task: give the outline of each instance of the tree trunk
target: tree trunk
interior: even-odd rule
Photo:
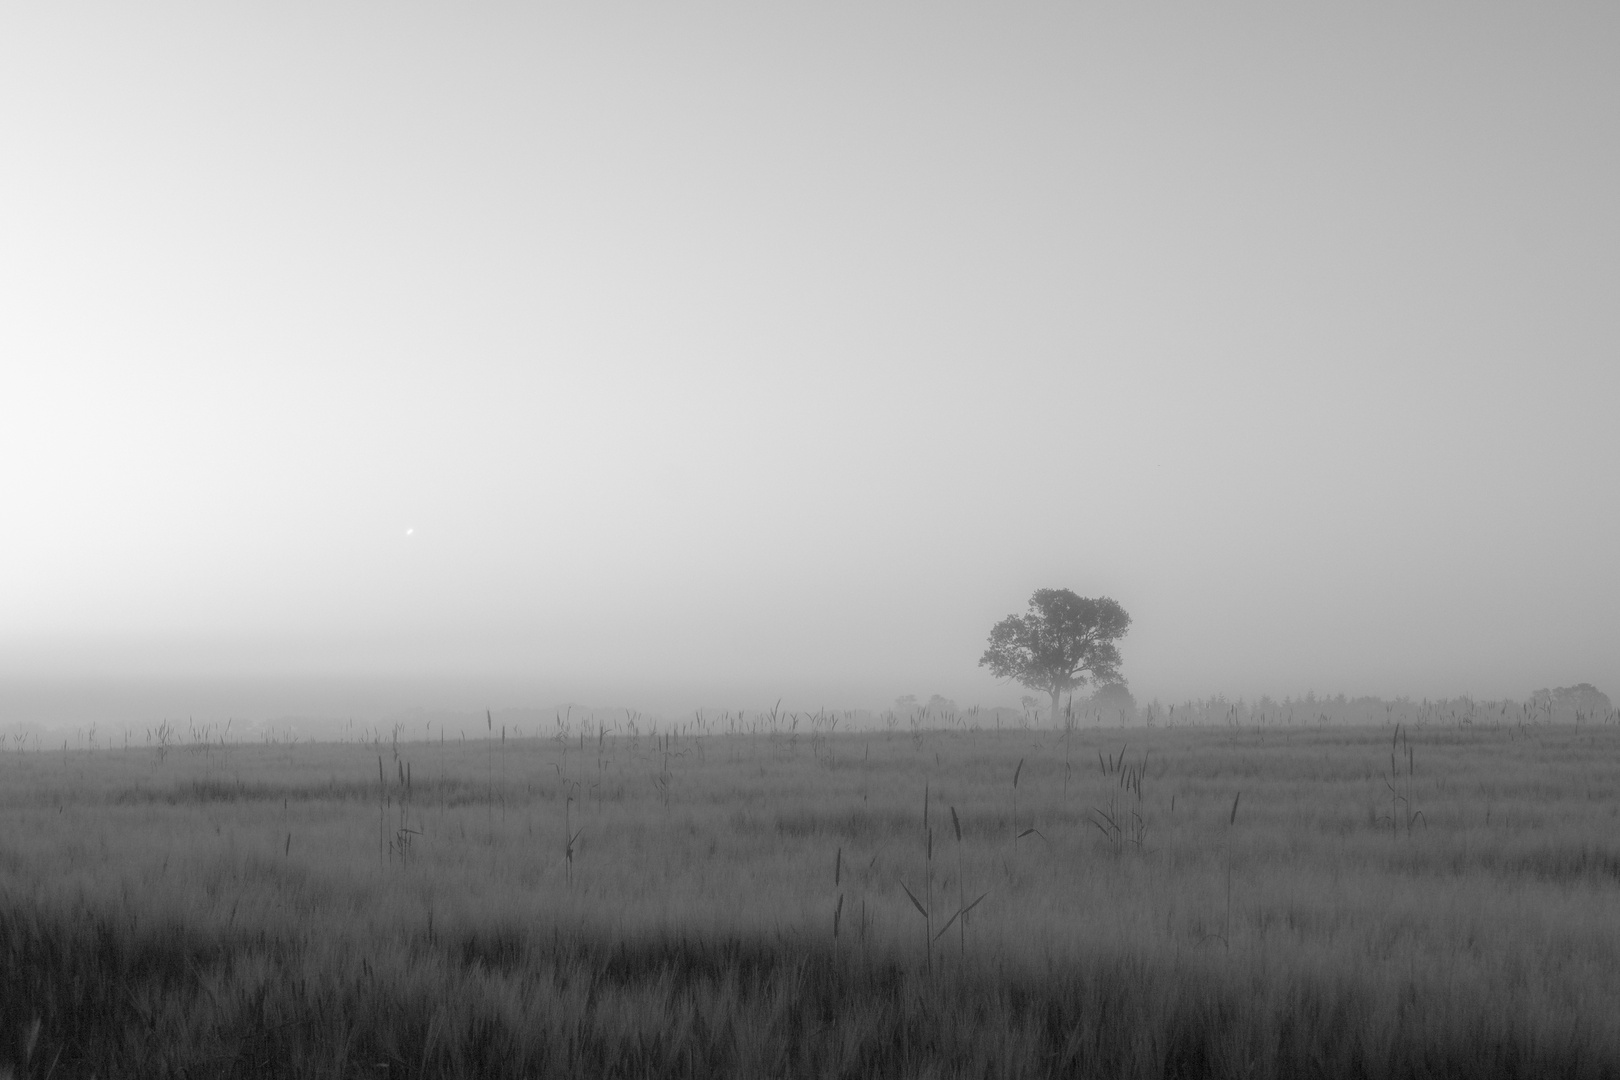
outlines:
[[[1061,692],[1061,688],[1055,687],[1051,690],[1052,702],[1052,726],[1054,730],[1061,730],[1060,719],[1060,712],[1061,706],[1060,702]]]

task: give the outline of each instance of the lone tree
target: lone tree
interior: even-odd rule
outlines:
[[[1115,642],[1127,632],[1131,618],[1117,602],[1107,597],[1084,598],[1067,589],[1039,589],[1032,595],[1026,615],[1010,615],[994,626],[979,666],[988,667],[996,678],[1017,680],[1021,685],[1051,694],[1053,726],[1059,725],[1060,696],[1090,680],[1100,685],[1118,682],[1121,659]]]

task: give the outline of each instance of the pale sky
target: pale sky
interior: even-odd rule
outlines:
[[[1620,694],[1620,8],[1612,4],[1100,5],[405,5],[10,6],[0,17],[0,686],[114,680],[339,680],[458,685],[456,705],[592,700],[649,707],[882,706],[904,692],[996,705],[1020,697],[976,667],[991,625],[1045,586],[1116,598],[1134,618],[1123,669],[1139,699],[1305,693],[1513,696],[1584,680]]]

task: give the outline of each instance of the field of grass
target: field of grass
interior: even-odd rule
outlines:
[[[827,725],[726,734],[570,730],[556,738],[458,741],[148,747],[0,753],[0,1076],[549,1076],[1620,1077],[1620,725],[1426,725],[1411,727],[1277,726],[833,733]]]

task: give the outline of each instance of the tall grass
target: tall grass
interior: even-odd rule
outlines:
[[[966,960],[965,934],[967,919],[970,912],[980,904],[989,892],[981,893],[971,904],[966,902],[965,870],[963,866],[962,843],[962,835],[959,817],[953,804],[950,808],[951,821],[957,844],[958,860],[958,905],[956,910],[940,931],[938,936],[943,936],[953,924],[957,925],[959,932],[959,955],[962,961]]]
[[[310,1075],[404,1075],[1607,1076],[1620,1058],[1620,929],[1613,917],[1620,858],[1610,813],[1620,795],[1620,727],[1413,727],[1397,786],[1416,802],[1412,745],[1424,742],[1423,823],[1391,845],[1380,776],[1390,764],[1390,729],[1181,728],[1132,733],[1128,756],[1115,732],[1074,731],[1072,754],[1104,763],[1098,774],[1057,777],[1064,749],[1018,727],[999,734],[929,730],[922,756],[907,739],[850,748],[798,755],[769,732],[703,737],[705,754],[662,733],[655,753],[597,728],[596,798],[584,804],[556,740],[506,738],[501,792],[491,783],[493,741],[444,744],[418,791],[406,742],[390,775],[376,745],[232,747],[228,771],[218,753],[127,756],[108,750],[0,757],[0,1063],[22,1076]],[[1084,807],[1109,802],[1155,822],[1170,812],[1176,849],[1129,843],[1120,859]],[[499,795],[537,828],[493,831],[491,859],[466,839]],[[1015,780],[1014,842],[1038,821],[1044,841],[1002,876],[1010,777]],[[935,867],[932,781],[942,785],[955,858]],[[42,1021],[28,1061],[5,1043],[34,1015]],[[379,802],[379,875],[370,864],[371,800]],[[678,775],[667,800],[646,779],[659,768]],[[593,836],[583,874],[576,847],[586,826]],[[920,838],[914,781],[925,780]]]
[[[919,900],[915,893],[901,880],[901,887],[924,922],[924,933],[923,937],[925,964],[930,977],[933,971],[932,946],[934,940],[932,908],[932,877],[933,835],[931,826],[929,808],[929,786],[925,780],[923,807],[924,865],[923,891],[925,899]]]

